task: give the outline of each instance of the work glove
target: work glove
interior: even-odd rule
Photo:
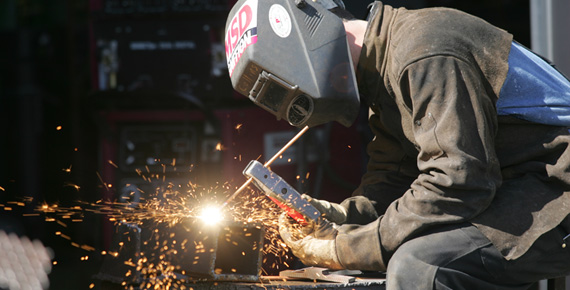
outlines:
[[[302,194],[302,198],[306,199],[313,206],[322,214],[324,218],[338,225],[344,224],[347,220],[347,212],[345,208],[339,204],[326,201],[327,200],[320,200],[312,197],[306,194]]]
[[[303,226],[295,222],[285,214],[282,214],[279,219],[279,231],[283,240],[292,251],[292,252],[301,262],[307,266],[314,266],[325,267],[329,269],[336,270],[344,269],[339,260],[336,250],[336,237],[338,234],[338,225],[320,217],[316,222]]]

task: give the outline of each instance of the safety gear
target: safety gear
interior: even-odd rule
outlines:
[[[286,119],[291,125],[299,127],[320,125],[332,121],[336,121],[345,126],[350,126],[357,117],[360,103],[353,65],[343,24],[340,18],[327,9],[343,8],[339,0],[296,1],[286,0],[239,0],[230,11],[226,24],[225,39],[227,62],[233,88],[239,93],[249,97],[254,103],[273,114],[279,119]]]
[[[329,201],[316,199],[306,194],[302,194],[302,198],[306,199],[313,206],[322,214],[324,218],[336,224],[341,225],[345,223],[347,219],[347,212],[345,208],[339,204],[330,202]]]
[[[306,226],[302,226],[294,221],[285,214],[282,214],[279,219],[279,231],[283,240],[290,248],[292,252],[301,262],[307,266],[315,266],[324,267],[335,270],[344,269],[339,260],[336,250],[336,237],[338,234],[337,225],[319,217],[317,222]]]

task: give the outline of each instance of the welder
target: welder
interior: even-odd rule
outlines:
[[[230,73],[235,90],[249,96],[258,105],[295,126],[314,126],[333,121],[349,126],[357,116],[360,101],[369,107],[369,124],[374,136],[367,148],[370,159],[361,183],[352,196],[338,204],[305,196],[331,223],[303,226],[301,237],[295,233],[298,225],[283,216],[280,222],[280,236],[306,266],[386,272],[387,289],[526,289],[536,281],[570,274],[570,189],[570,82],[548,62],[514,40],[511,34],[469,14],[449,8],[397,9],[379,2],[371,3],[367,20],[355,19],[339,0],[260,0],[253,9],[254,21],[228,21],[226,41]],[[239,0],[228,20],[235,20],[240,10],[255,0]],[[340,25],[340,35],[328,30]],[[243,35],[251,39],[236,46]],[[311,44],[312,36],[320,39],[318,44]],[[331,69],[319,69],[322,61]]]

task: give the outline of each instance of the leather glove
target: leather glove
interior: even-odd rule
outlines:
[[[338,234],[337,225],[320,217],[317,222],[306,226],[302,226],[296,223],[285,214],[282,214],[279,219],[279,231],[282,238],[287,245],[291,248],[292,252],[301,262],[307,266],[315,266],[324,267],[335,270],[344,269],[339,260],[336,250],[336,237]]]
[[[302,198],[306,199],[309,203],[315,207],[327,220],[332,222],[338,225],[341,225],[345,223],[347,219],[347,212],[345,208],[339,204],[313,198],[306,194],[302,194]]]

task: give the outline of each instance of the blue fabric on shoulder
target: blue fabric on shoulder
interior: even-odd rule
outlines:
[[[498,115],[511,115],[532,122],[550,125],[565,126],[570,126],[570,81],[553,67],[537,55],[518,43],[513,42],[508,60],[509,66],[507,77],[500,92],[499,98],[496,104]]]

